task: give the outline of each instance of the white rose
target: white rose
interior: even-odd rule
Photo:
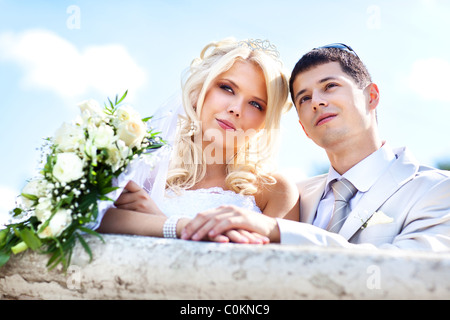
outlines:
[[[113,128],[108,125],[101,125],[103,126],[95,127],[91,127],[89,130],[89,137],[92,141],[94,146],[97,148],[106,148],[110,146],[115,140],[115,136]]]
[[[99,115],[103,117],[105,115],[102,109],[98,103],[98,102],[92,99],[81,102],[79,105],[78,105],[80,109],[82,114],[86,114],[86,113],[92,116],[95,115]]]
[[[89,139],[86,141],[85,148],[85,155],[92,160],[92,163],[94,166],[97,165],[98,161],[97,148],[94,143],[91,139]]]
[[[49,198],[40,198],[34,212],[35,212],[35,215],[39,221],[46,221],[49,217],[50,219],[52,207],[53,208],[51,199]]]
[[[107,165],[108,163],[112,168],[113,172],[115,172],[124,164],[124,160],[129,156],[130,150],[121,139],[115,144],[111,145],[110,148],[107,149],[108,153],[108,158],[106,161]]]
[[[102,122],[106,118],[106,114],[104,113],[102,108],[100,106],[97,101],[96,101],[92,99],[83,102],[79,104],[79,107],[81,111],[81,119],[80,119],[76,121],[82,125],[88,125],[91,123],[97,125]]]
[[[145,131],[147,130],[146,126],[142,120],[138,120],[134,121],[133,120],[129,120],[120,124],[118,128],[117,134],[120,140],[124,141],[126,145],[130,148],[132,148],[139,145],[145,136],[147,132]]]
[[[130,120],[135,120],[133,121],[141,120],[141,117],[139,113],[130,106],[126,105],[118,108],[116,112],[118,120],[121,122],[124,122]]]
[[[39,233],[39,238],[55,237],[59,236],[65,229],[65,228],[69,226],[72,221],[71,212],[70,210],[62,209],[58,211],[57,211],[54,215],[45,229]]]
[[[59,150],[66,152],[71,152],[77,150],[80,146],[84,144],[85,140],[84,130],[82,128],[65,123],[56,131],[54,136],[54,140],[57,145]]]
[[[53,168],[53,175],[58,181],[68,183],[79,179],[84,175],[83,169],[84,163],[76,154],[72,153],[61,153],[57,155],[57,160],[55,165]]]
[[[46,195],[46,187],[47,183],[45,180],[39,179],[34,179],[27,183],[23,189],[22,190],[22,194],[25,194],[37,197],[38,198],[42,197]],[[21,196],[21,200],[23,205],[28,209],[30,209],[34,206],[36,201],[23,196]]]

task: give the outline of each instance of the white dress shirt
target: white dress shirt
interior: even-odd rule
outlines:
[[[380,176],[386,171],[396,158],[395,154],[387,143],[384,143],[382,147],[358,163],[342,175],[335,171],[333,167],[330,166],[325,189],[321,200],[318,206],[317,213],[313,223],[313,225],[321,228],[326,229],[331,218],[334,204],[334,196],[330,184],[335,179],[340,180],[344,178],[351,182],[355,186],[358,191],[354,197],[349,201],[350,209],[354,208],[358,202],[363,196],[375,183]]]

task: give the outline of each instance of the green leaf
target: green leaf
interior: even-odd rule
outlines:
[[[81,199],[80,204],[79,202],[79,207],[78,209],[82,212],[83,212],[87,211],[90,205],[93,204],[95,205],[97,200],[97,194],[94,192],[90,192],[92,193],[85,194]]]
[[[10,254],[4,252],[0,252],[0,268],[8,262],[10,258]]]
[[[20,231],[20,236],[30,249],[35,250],[41,247],[41,242],[39,238],[37,237],[33,231],[27,228],[24,229]]]
[[[37,201],[39,198],[35,195],[23,193],[21,193],[22,196],[28,199],[33,201]]]
[[[163,146],[163,144],[151,144],[153,145],[149,145],[146,149],[155,149],[159,148]]]
[[[108,100],[112,109],[114,109],[114,105],[110,99],[108,97]]]
[[[127,89],[123,95],[116,104],[117,105],[121,103],[125,98],[127,95],[128,91]]]
[[[0,248],[3,247],[3,246],[6,241],[5,241],[9,231],[8,229],[3,229],[1,230],[0,231]]]
[[[100,195],[98,199],[100,201],[109,201],[114,202],[114,199],[108,197],[104,195]]]
[[[47,263],[47,267],[51,270],[57,266],[64,258],[59,250],[56,250],[48,261]]]
[[[23,209],[19,208],[14,208],[12,212],[13,212],[13,216],[16,217],[20,215],[21,213],[22,215]]]
[[[102,188],[100,192],[101,192],[102,196],[103,195],[109,194],[109,193],[118,189],[120,188],[118,187],[104,187],[106,188]]]
[[[17,254],[28,249],[28,248],[27,244],[23,241],[19,243],[12,247],[11,248],[12,253]]]
[[[95,231],[82,226],[79,227],[80,231],[90,234],[97,237],[104,243],[105,243],[105,241],[101,235]]]
[[[51,271],[53,269],[60,263],[64,264],[63,265],[63,269],[66,270],[68,266],[67,261],[64,254],[64,251],[60,242],[57,238],[52,238],[56,243],[56,250],[53,255],[49,260],[47,264],[47,265]]]
[[[77,233],[76,234],[76,235],[81,244],[86,252],[88,253],[89,257],[89,261],[91,262],[93,257],[92,252],[89,246],[82,236]]]

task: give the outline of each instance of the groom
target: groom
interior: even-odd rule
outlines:
[[[213,210],[200,214],[184,227],[182,239],[212,238],[230,229],[243,229],[267,236],[271,242],[339,247],[392,248],[438,251],[450,251],[450,173],[418,164],[406,148],[392,149],[388,142],[381,140],[378,130],[376,111],[380,96],[377,85],[373,83],[367,69],[354,51],[344,44],[334,44],[314,49],[306,54],[297,62],[290,79],[291,96],[306,135],[326,151],[331,165],[328,174],[311,178],[299,184],[300,200],[300,222],[272,218],[235,208],[229,208],[228,212]]]

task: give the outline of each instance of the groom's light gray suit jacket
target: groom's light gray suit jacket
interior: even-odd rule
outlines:
[[[327,175],[323,175],[308,179],[298,185],[300,194],[300,222],[278,219],[281,236],[281,243],[347,247],[358,247],[381,248],[394,248],[439,251],[450,251],[450,172],[419,165],[406,149],[396,150],[396,159],[387,172],[366,192],[347,218],[339,234],[329,232],[312,225],[317,210],[318,204],[324,192]]]

